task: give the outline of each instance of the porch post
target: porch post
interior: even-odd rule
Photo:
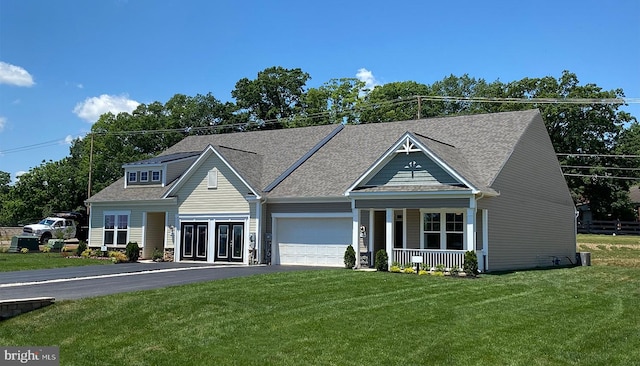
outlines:
[[[488,209],[482,209],[482,232],[483,248],[482,253],[481,251],[482,256],[478,258],[479,266],[479,271],[486,272],[488,269],[488,261],[487,262],[489,245],[488,224]],[[485,267],[486,262],[487,266]]]
[[[387,207],[386,212],[386,220],[385,241],[386,251],[388,254],[388,268],[391,268],[393,261],[394,257],[393,248],[394,247],[393,242],[393,224],[394,220],[393,209]]]
[[[474,251],[475,249],[476,228],[475,224],[476,218],[476,208],[467,208],[467,218],[465,248],[466,251]]]
[[[355,200],[351,200],[352,210],[352,242],[351,244],[354,250],[356,255],[355,268],[360,268],[360,263],[359,240],[359,210],[355,206]]]

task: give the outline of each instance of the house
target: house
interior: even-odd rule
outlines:
[[[629,195],[630,201],[631,201],[636,212],[636,220],[640,221],[640,186],[631,186],[629,190]]]
[[[150,257],[155,250],[173,252],[174,261],[190,261],[289,264],[320,266],[343,266],[343,256],[348,244],[367,256],[371,266],[376,251],[386,249],[390,262],[410,263],[413,256],[421,256],[428,265],[462,266],[465,251],[476,251],[481,271],[493,271],[547,266],[575,258],[576,246],[575,208],[542,118],[537,110],[523,111],[356,125],[327,125],[299,128],[187,137],[155,158],[125,164],[123,178],[86,200],[90,210],[89,247],[123,248],[129,241],[136,241],[142,249],[142,257]]]

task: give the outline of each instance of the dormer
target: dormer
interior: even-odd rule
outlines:
[[[148,159],[122,165],[125,171],[125,188],[137,186],[159,186],[163,187],[175,180],[191,166],[201,152],[184,152],[172,154],[163,155]]]

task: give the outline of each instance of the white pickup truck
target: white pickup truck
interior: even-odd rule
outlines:
[[[48,240],[57,236],[57,233],[62,233],[63,239],[75,238],[77,229],[75,221],[71,219],[58,217],[48,217],[35,224],[25,225],[23,228],[23,235],[33,236],[37,236],[41,244],[46,244]]]

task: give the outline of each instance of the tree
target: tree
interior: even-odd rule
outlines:
[[[310,79],[310,75],[298,68],[294,69],[287,69],[279,67],[271,67],[259,72],[256,79],[252,80],[244,78],[237,82],[231,94],[236,100],[237,106],[247,112],[252,122],[262,129],[273,129],[286,127],[286,120],[293,118],[302,111],[301,102],[306,82]]]
[[[342,78],[338,79],[332,79],[317,88],[310,88],[302,97],[303,112],[287,127],[294,127],[312,125],[321,125],[339,123],[356,123],[359,119],[359,114],[357,108],[360,104],[359,92],[365,85],[365,83],[355,78]]]
[[[381,86],[377,86],[366,95],[362,107],[361,122],[366,123],[387,122],[394,121],[415,119],[419,117],[423,118],[438,115],[434,112],[428,113],[425,105],[420,104],[421,112],[418,114],[418,96],[430,95],[430,88],[426,85],[411,81],[387,83]]]

